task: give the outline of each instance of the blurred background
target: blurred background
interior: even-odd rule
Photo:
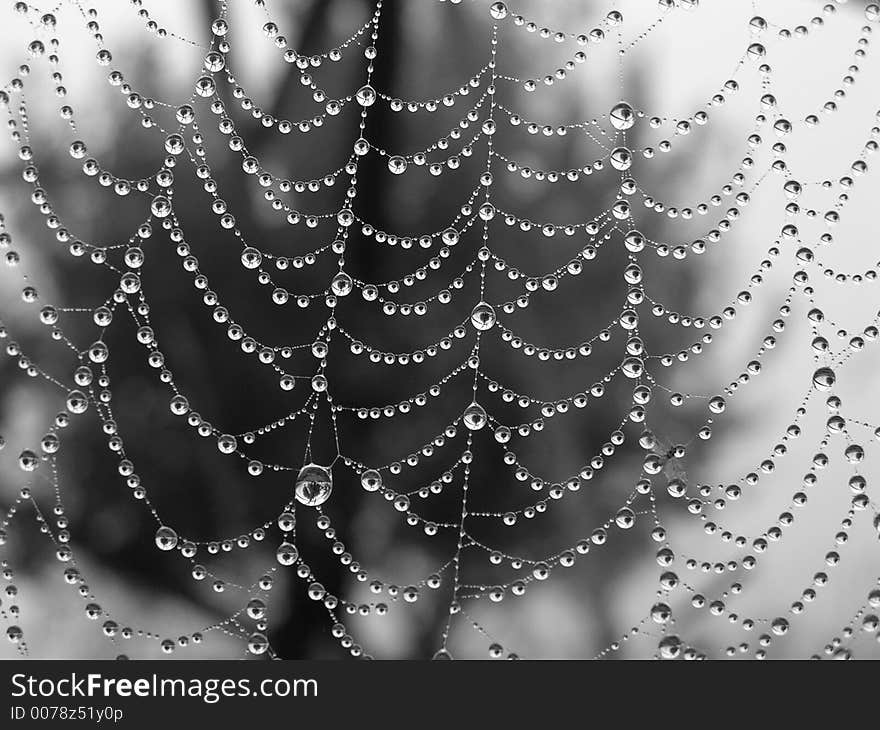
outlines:
[[[807,183],[846,175],[876,123],[878,62],[871,51],[850,70],[865,15],[863,2],[822,4],[805,0],[741,3],[708,0],[664,15],[654,2],[580,3],[523,1],[514,9],[540,26],[587,33],[614,7],[626,19],[563,81],[527,94],[519,83],[499,81],[498,102],[529,120],[552,125],[599,118],[621,99],[670,123],[656,130],[643,118],[626,137],[634,150],[655,147],[721,89],[753,40],[748,19],[759,12],[770,24],[763,36],[782,115],[795,121],[817,112],[822,122],[785,137],[793,178]],[[682,641],[713,657],[746,640],[754,652],[763,623],[749,634],[730,624],[728,615],[792,618],[790,633],[770,646],[770,657],[804,657],[821,651],[853,618],[878,578],[878,545],[870,514],[857,512],[846,545],[835,540],[852,502],[842,436],[825,448],[831,460],[794,521],[752,571],[718,574],[687,569],[685,560],[723,562],[749,553],[715,537],[658,483],[657,501],[682,581],[711,600],[740,577],[744,588],[721,617],[691,606],[692,593],[679,587],[668,598]],[[121,481],[92,408],[64,432],[58,465],[74,550],[92,591],[119,622],[172,639],[210,626],[243,606],[248,595],[193,581],[187,562],[154,547],[155,521]],[[177,105],[189,97],[206,51],[175,37],[158,37],[138,11],[176,35],[207,45],[219,2],[112,3],[93,2],[113,64],[102,68],[84,18],[71,3],[56,10],[63,81],[87,151],[115,174],[135,179],[155,174],[165,155],[160,131],[147,128],[106,76],[115,67],[139,95]],[[232,539],[275,517],[293,492],[290,471],[249,477],[241,460],[225,457],[168,410],[168,391],[149,366],[121,309],[108,333],[114,409],[129,454],[165,524],[194,540]],[[492,639],[459,615],[448,648],[456,658],[485,658],[492,640],[524,658],[591,658],[646,617],[660,590],[649,512],[628,531],[612,530],[608,543],[516,597],[468,602],[464,608]],[[241,353],[211,318],[165,231],[155,225],[142,275],[161,349],[194,410],[226,433],[242,433],[302,406],[308,381],[284,394],[272,372]],[[693,441],[684,462],[690,487],[734,483],[768,457],[792,421],[815,369],[805,298],[799,295],[760,376],[733,397],[709,441]],[[489,3],[384,0],[373,86],[394,98],[428,100],[458,88],[489,60]],[[715,315],[745,289],[786,222],[782,175],[771,173],[751,191],[772,160],[764,143],[744,186],[752,199],[722,243],[682,261],[641,253],[646,293],[672,312]],[[31,657],[160,656],[157,641],[108,641],[64,580],[51,543],[23,508],[1,549],[15,571],[16,596],[3,595],[2,609],[17,604]],[[82,175],[44,57],[33,61],[24,85],[39,175],[67,229],[98,245],[124,244],[148,214],[145,196],[119,197]],[[249,333],[267,343],[307,343],[328,314],[323,302],[279,308],[240,262],[241,244],[221,228],[188,161],[175,168],[175,212],[212,288]],[[738,172],[764,91],[755,61],[735,73],[741,87],[701,125],[650,160],[636,154],[632,174],[647,194],[679,209],[709,200]],[[350,470],[337,467],[326,511],[346,549],[373,575],[400,586],[418,582],[448,561],[456,547],[454,530],[429,538],[379,495],[365,493]],[[412,605],[372,595],[330,551],[330,543],[301,508],[296,544],[328,591],[359,604],[382,599],[392,604],[388,616],[344,616],[351,634],[376,658],[429,658],[440,646],[451,590],[450,574]],[[468,522],[473,538],[509,554],[538,560],[586,538],[624,503],[641,473],[640,425],[628,423],[625,441],[595,479],[536,517],[506,528],[498,519]],[[42,304],[95,308],[115,288],[114,275],[60,245],[31,204],[14,142],[0,143],[0,211]],[[618,232],[576,276],[500,321],[527,341],[551,348],[573,346],[593,337],[618,314],[626,296],[626,252]],[[385,157],[372,153],[360,162],[355,212],[381,229],[409,236],[445,228],[485,166],[485,142],[460,167],[433,178],[423,167],[392,176]],[[650,370],[669,391],[713,395],[739,376],[769,333],[793,281],[795,245],[787,242],[777,262],[701,356]],[[195,109],[216,181],[246,240],[277,255],[295,256],[333,241],[336,223],[290,226],[267,206],[255,177],[244,174],[204,99]],[[277,118],[307,119],[321,110],[263,28],[267,12],[247,0],[231,0],[228,67],[253,103]],[[356,138],[360,107],[353,104],[308,134],[279,135],[243,110],[221,71],[217,87],[249,150],[281,177],[310,180],[344,165]],[[617,376],[587,408],[548,419],[546,429],[514,445],[523,463],[549,481],[566,479],[597,453],[629,409],[632,382]],[[63,403],[59,390],[23,374],[12,357],[0,361],[0,505],[6,507],[26,482],[45,506],[52,504],[52,486],[39,478],[25,482],[16,460],[22,448],[34,448]],[[498,328],[483,337],[481,368],[504,386],[549,402],[589,388],[621,361],[626,336],[617,326],[587,359],[540,362],[501,343]],[[343,453],[366,464],[385,464],[415,451],[459,415],[470,399],[470,376],[451,380],[429,406],[388,420],[339,415]],[[829,416],[820,393],[773,474],[708,518],[734,533],[757,537],[776,524],[811,464]],[[352,356],[342,338],[334,338],[327,370],[335,403],[379,407],[424,391],[468,357],[464,341],[422,366],[383,366]],[[533,221],[580,222],[607,208],[618,193],[619,174],[611,170],[553,183],[509,173],[495,161],[495,206]],[[418,318],[387,317],[356,294],[340,301],[336,315],[348,332],[384,351],[403,353],[439,340],[466,317],[479,297],[473,276],[451,304]],[[345,658],[323,609],[289,571],[279,570],[269,597],[270,641],[281,658]],[[373,13],[366,0],[298,0],[267,5],[289,46],[308,56],[338,46]],[[365,135],[388,154],[413,154],[449,131],[480,96],[473,92],[435,113],[392,112],[384,102],[371,107]],[[876,177],[867,174],[855,186],[821,263],[839,271],[865,271],[876,265]],[[588,134],[532,135],[499,113],[495,149],[533,169],[569,169],[608,154]],[[0,273],[0,318],[31,359],[69,382],[75,361],[21,299],[21,270],[4,266]],[[475,434],[469,509],[500,512],[523,508],[540,496],[518,481],[488,429]],[[495,220],[489,229],[492,250],[525,273],[545,273],[577,255],[586,238],[524,233]],[[507,20],[500,24],[499,73],[525,79],[554,73],[579,47],[540,38]],[[875,285],[837,284],[808,267],[833,347],[845,347],[835,330],[857,333],[877,315]],[[389,282],[421,266],[432,253],[380,244],[352,229],[345,269],[363,281]],[[844,414],[870,423],[878,404],[877,353],[869,346],[837,372]],[[716,225],[733,198],[688,222],[645,208],[634,195],[634,225],[653,241],[687,244]],[[656,387],[648,421],[666,444],[689,442],[708,415],[703,398],[672,408],[664,391]],[[14,78],[35,35],[28,19],[4,1],[0,23],[0,80]],[[235,581],[250,585],[272,564],[280,533],[274,528],[263,544],[205,561]],[[441,269],[396,297],[407,302],[429,297],[461,272],[479,246],[479,231],[471,228]],[[325,62],[313,75],[332,98],[352,93],[365,79],[362,47],[354,46],[336,63]],[[268,462],[299,464],[307,434],[299,421],[258,441],[248,452]],[[679,353],[700,335],[651,316],[645,304],[640,329],[651,354]],[[464,583],[492,586],[515,578],[508,559],[496,567],[484,551],[468,550],[461,559]],[[316,265],[274,274],[292,292],[322,292],[337,268],[336,256],[323,255]],[[452,447],[404,472],[392,488],[409,492],[435,479],[465,448],[461,433]],[[174,653],[180,659],[244,656],[243,641],[212,630],[201,645]],[[430,519],[455,521],[460,506],[460,471],[452,489],[412,507]],[[799,202],[821,213],[800,230],[804,242],[818,239],[836,192],[813,186]],[[333,188],[287,197],[298,210],[337,211],[346,184],[344,175]],[[650,622],[613,657],[652,657],[662,632]],[[503,423],[538,416],[485,392],[480,401]],[[89,315],[70,314],[59,323],[81,348],[94,339]],[[788,612],[820,570],[831,579],[802,617]],[[327,462],[336,453],[326,417],[317,419],[312,457]],[[519,291],[490,266],[486,298],[504,302]],[[868,449],[862,470],[872,490],[873,430],[854,426],[850,436]],[[880,645],[860,631],[850,647],[857,658],[880,656]],[[315,360],[297,354],[289,370],[311,374]],[[170,129],[173,115],[158,107],[152,114]],[[2,642],[0,657],[16,657],[16,646]],[[829,568],[828,551],[839,550],[840,564]],[[837,113],[821,112],[828,99],[837,99]]]

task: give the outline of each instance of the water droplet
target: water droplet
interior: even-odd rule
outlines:
[[[629,218],[631,213],[631,208],[629,203],[625,200],[617,200],[612,205],[611,211],[613,216],[619,220],[625,220]]]
[[[668,604],[662,602],[658,602],[651,607],[651,617],[654,622],[658,624],[665,624],[671,619],[671,610]]]
[[[383,481],[380,473],[376,470],[372,469],[368,469],[361,473],[361,483],[364,489],[369,492],[374,492],[381,488]]]
[[[331,291],[338,296],[347,296],[352,291],[353,283],[351,276],[341,270],[334,277],[331,282]]]
[[[848,462],[855,464],[861,462],[864,458],[864,450],[862,446],[855,444],[850,444],[845,450],[844,455]]]
[[[748,46],[747,50],[747,54],[749,58],[753,60],[757,60],[763,58],[766,54],[766,49],[762,44],[758,43],[753,43]]]
[[[212,77],[208,76],[202,76],[196,81],[195,90],[198,95],[205,98],[212,96],[216,90],[216,85]]]
[[[292,544],[286,541],[280,544],[276,552],[276,558],[279,564],[289,567],[297,562],[299,556],[297,548]]]
[[[621,370],[626,377],[633,379],[637,379],[643,374],[644,366],[642,359],[637,357],[626,357],[621,365]]]
[[[465,410],[463,416],[464,423],[467,428],[474,431],[482,429],[486,425],[487,419],[487,415],[483,407],[474,400]]]
[[[241,254],[241,261],[243,266],[248,269],[256,269],[262,264],[262,254],[258,249],[251,247],[246,247]]]
[[[154,216],[161,218],[167,217],[171,211],[171,204],[169,199],[163,195],[159,195],[154,197],[151,203],[151,210]]]
[[[262,599],[254,598],[247,603],[246,611],[249,617],[256,620],[264,618],[266,605]]]
[[[501,20],[508,16],[508,8],[504,2],[494,2],[489,9],[490,16],[496,20]]]
[[[295,489],[296,499],[301,503],[308,506],[318,506],[324,503],[329,497],[332,490],[332,475],[327,468],[311,463],[302,467],[297,478]]]
[[[833,387],[836,381],[836,376],[833,370],[828,367],[821,367],[814,372],[813,377],[813,383],[816,388],[821,391],[828,391]]]
[[[39,458],[33,450],[25,449],[20,453],[18,461],[20,469],[28,472],[36,470],[39,465]]]
[[[474,327],[478,330],[484,331],[492,328],[496,321],[496,315],[493,307],[487,303],[482,301],[473,308],[471,315],[471,321]]]
[[[784,183],[783,187],[784,191],[789,199],[795,199],[802,193],[802,186],[797,180],[789,180]]]
[[[189,403],[186,397],[178,394],[172,398],[169,404],[169,408],[172,413],[179,416],[185,415],[189,410]]]
[[[639,252],[643,250],[645,246],[645,239],[642,233],[636,230],[630,230],[624,237],[624,244],[628,251],[633,252]]]
[[[167,551],[173,550],[176,546],[178,542],[178,535],[171,527],[163,526],[157,530],[155,537],[155,543],[160,550]]]
[[[635,524],[635,513],[629,508],[622,508],[617,513],[615,517],[615,522],[620,529],[629,529]]]
[[[788,620],[782,617],[778,617],[772,620],[771,629],[773,633],[780,636],[786,634],[789,628],[789,624]]]
[[[623,171],[629,169],[632,164],[632,154],[628,147],[617,147],[610,152],[609,160],[613,168],[619,171]]]
[[[250,653],[256,655],[260,655],[266,652],[269,645],[267,637],[263,634],[258,632],[255,632],[248,637],[247,648]]]
[[[679,637],[674,635],[667,635],[662,638],[658,644],[658,648],[661,658],[668,659],[673,659],[678,657],[681,652],[681,641]]]
[[[388,169],[394,174],[403,174],[407,168],[407,162],[405,158],[398,155],[389,157],[388,162]]]
[[[377,97],[375,89],[369,85],[363,85],[356,93],[356,102],[363,107],[367,107],[372,106],[375,102]]]
[[[215,51],[211,51],[205,56],[204,65],[206,69],[212,72],[217,72],[222,70],[225,65],[225,60],[223,55]]]
[[[60,447],[60,441],[57,435],[53,433],[47,433],[41,440],[41,448],[44,453],[51,454],[57,453]]]
[[[751,31],[755,33],[762,33],[767,27],[767,21],[763,17],[759,16],[755,16],[750,20],[749,24]]]
[[[631,106],[625,102],[620,102],[613,107],[608,115],[611,123],[614,128],[621,131],[630,129],[635,124],[635,114]]]

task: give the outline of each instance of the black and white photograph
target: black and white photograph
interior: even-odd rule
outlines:
[[[217,661],[276,668],[270,660],[328,661],[319,692],[335,666],[372,660],[412,660],[394,682],[403,690],[419,681],[422,662],[477,660],[486,678],[509,660],[683,661],[880,659],[880,278],[878,145],[880,141],[880,4],[859,0],[162,0],[2,0],[0,24],[0,658],[11,676],[11,720],[57,719],[32,668],[117,660]],[[92,723],[130,719],[107,698]],[[306,679],[285,691],[309,695]]]

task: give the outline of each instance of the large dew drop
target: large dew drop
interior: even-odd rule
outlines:
[[[66,405],[69,412],[73,414],[82,414],[87,410],[89,403],[87,396],[82,391],[76,390],[72,390],[68,394]]]
[[[19,467],[24,471],[28,471],[28,472],[36,470],[39,465],[39,458],[33,450],[25,449],[20,453],[19,460]]]
[[[288,567],[296,563],[299,557],[298,549],[291,543],[284,541],[278,546],[276,553],[276,558],[279,564]]]
[[[153,215],[159,218],[167,217],[171,211],[171,205],[170,201],[166,196],[158,195],[153,198],[151,205],[151,211]]]
[[[241,255],[241,262],[244,267],[250,269],[256,269],[262,264],[262,254],[258,249],[249,246],[244,249]]]
[[[667,624],[673,614],[668,604],[661,602],[657,602],[651,609],[651,617],[654,623],[661,624]]]
[[[405,172],[407,168],[407,162],[405,158],[396,154],[388,159],[388,170],[394,174],[401,174]]]
[[[323,504],[330,496],[332,489],[332,475],[327,468],[311,463],[302,467],[297,478],[295,489],[295,497],[301,504],[314,507]]]
[[[509,11],[505,2],[495,2],[490,6],[489,11],[491,17],[496,20],[501,20],[507,17]]]
[[[771,629],[773,633],[780,636],[786,634],[789,628],[789,624],[788,620],[782,617],[776,617],[771,623]]]
[[[222,434],[217,441],[217,446],[219,451],[224,454],[230,454],[236,451],[237,447],[237,440],[235,436],[228,434]]]
[[[661,658],[668,659],[674,659],[678,657],[681,652],[681,642],[678,636],[672,635],[666,635],[659,641],[658,648]]]
[[[613,168],[619,171],[623,171],[629,169],[632,164],[632,153],[628,147],[617,147],[610,152],[609,160]]]
[[[264,654],[268,650],[269,644],[267,637],[264,634],[257,632],[250,634],[247,641],[248,650],[251,654],[258,655]]]
[[[621,131],[629,129],[635,124],[635,115],[631,106],[625,102],[620,102],[613,107],[609,113],[609,120],[614,128]]]
[[[383,481],[381,475],[377,470],[372,469],[368,469],[361,473],[361,483],[365,491],[374,492],[381,488]]]
[[[331,282],[331,291],[338,296],[346,296],[353,290],[353,281],[350,275],[341,270],[333,278]]]
[[[481,405],[474,401],[465,410],[463,416],[464,423],[467,428],[473,431],[479,430],[483,428],[487,421],[487,413]]]
[[[158,528],[155,537],[155,543],[160,550],[167,551],[173,550],[176,546],[178,542],[178,535],[172,528],[165,526]]]
[[[376,91],[371,85],[364,85],[356,93],[356,102],[363,107],[368,107],[373,105],[376,100]]]
[[[833,387],[836,381],[836,376],[833,370],[828,367],[821,367],[814,372],[813,377],[813,383],[816,388],[821,391],[828,391]]]
[[[478,330],[484,331],[492,328],[496,321],[496,315],[492,305],[482,301],[473,308],[471,315],[471,321],[474,327]]]
[[[644,364],[642,359],[637,357],[629,357],[624,359],[621,365],[621,369],[624,375],[629,378],[634,379],[641,377],[644,371]]]

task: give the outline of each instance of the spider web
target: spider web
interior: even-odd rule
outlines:
[[[336,47],[311,56],[294,51],[263,1],[263,34],[309,94],[309,109],[301,119],[275,118],[250,97],[231,67],[237,29],[226,3],[218,3],[208,45],[163,28],[140,1],[131,3],[149,33],[194,48],[205,60],[182,103],[159,101],[131,86],[104,38],[97,11],[73,0],[47,11],[19,2],[14,7],[34,31],[25,43],[28,60],[0,94],[30,200],[90,284],[97,305],[48,303],[26,273],[29,252],[16,249],[4,218],[0,242],[7,263],[22,276],[21,299],[46,327],[58,356],[36,360],[4,324],[5,353],[64,405],[40,441],[17,452],[21,489],[3,519],[0,546],[11,551],[13,531],[34,516],[69,584],[108,640],[136,654],[138,641],[154,641],[169,655],[221,633],[240,641],[248,654],[277,658],[269,617],[282,576],[324,611],[331,636],[353,657],[371,656],[354,626],[439,604],[431,655],[456,659],[455,633],[475,632],[483,656],[517,658],[516,635],[497,637],[491,609],[518,603],[589,561],[611,561],[609,554],[638,539],[650,550],[652,597],[622,619],[633,624],[595,656],[718,657],[767,657],[825,591],[852,530],[880,525],[864,474],[864,435],[879,429],[838,396],[844,368],[876,340],[878,316],[854,331],[830,319],[818,302],[814,279],[852,287],[876,281],[877,272],[847,273],[824,263],[849,199],[880,136],[875,115],[857,158],[834,178],[805,181],[788,161],[788,145],[844,106],[880,17],[877,3],[862,3],[857,21],[833,4],[805,3],[805,23],[784,23],[757,1],[745,28],[748,41],[731,74],[687,117],[665,116],[626,101],[624,73],[629,56],[677,14],[713,12],[698,0],[662,0],[648,26],[633,25],[617,3],[587,30],[553,29],[501,2],[443,5],[484,28],[486,61],[460,87],[406,100],[375,84],[387,11],[380,0],[369,18]],[[88,584],[67,510],[61,460],[70,456],[68,430],[100,428],[118,483],[155,524],[137,539],[152,542],[159,560],[178,560],[217,607],[217,621],[196,630],[134,627]],[[284,479],[268,519],[237,536],[192,537],[182,516],[157,498],[125,433],[126,415],[114,390],[116,339],[133,338],[167,396],[168,412],[187,427],[180,439],[216,443],[215,457],[234,464],[242,498],[268,503],[258,485],[270,476]],[[201,321],[225,335],[230,352],[241,351],[248,370],[272,374],[275,417],[241,428],[211,421],[212,403],[198,401],[198,385],[176,376],[178,334],[155,314],[166,274],[147,271],[154,251],[170,244],[209,314]],[[801,398],[769,454],[728,482],[696,477],[692,454],[717,435],[731,405],[758,377],[790,331],[793,317],[808,321],[812,378],[777,385]],[[164,159],[159,170],[129,179],[90,152],[64,85],[62,39],[72,23],[83,24],[95,43],[97,62]],[[32,141],[29,93],[53,86],[83,178],[138,206],[128,241],[105,244],[79,237],[41,182],[41,149]],[[820,568],[794,599],[777,596],[778,611],[765,616],[740,607],[755,575],[804,511],[831,461],[845,465],[846,479],[847,505]],[[756,113],[740,163],[719,190],[693,206],[664,202],[642,175],[672,150],[684,149],[743,92],[744,77],[757,81]],[[675,309],[677,267],[730,245],[742,216],[769,189],[782,192],[783,226],[765,232],[766,254],[738,293],[701,316]],[[773,54],[833,23],[852,25],[855,52],[840,85],[816,114],[788,119],[774,75]],[[782,268],[792,282],[739,376],[698,393],[676,389],[674,370],[711,352],[771,273]],[[349,546],[370,538],[341,535],[333,512],[354,490],[378,504],[381,520],[402,522],[442,559],[402,581],[387,579]],[[429,184],[459,183],[457,211],[434,229],[396,234],[377,222],[361,172],[378,159],[409,201]],[[601,52],[615,57],[618,100],[595,118],[555,123],[521,110],[529,94],[565,94]],[[339,123],[352,113],[359,125],[339,163],[332,149],[321,173],[296,181],[276,172],[282,161],[250,151],[246,116],[287,148],[307,144],[318,129]],[[757,501],[816,413],[826,419],[784,508],[768,528],[747,532],[725,526],[723,509]],[[498,191],[506,176],[554,189],[557,196],[585,180],[613,193],[585,197],[579,221],[530,220]],[[226,195],[214,163],[222,144],[236,157],[240,175],[254,182],[267,218],[296,232],[283,254],[265,247],[243,211],[251,202]],[[239,281],[208,280],[213,255],[188,233],[186,206],[177,208],[187,184],[202,189],[214,220],[214,245],[236,248]],[[877,631],[880,589],[866,585],[847,623],[815,656],[851,657]],[[452,114],[443,132],[411,153],[379,142],[378,111],[421,118]],[[591,146],[556,169],[504,147],[502,129],[548,144],[576,136]],[[589,311],[590,333],[566,327],[563,345],[526,334],[517,320],[540,307],[550,322],[573,317],[572,306]],[[8,555],[3,562],[7,601],[0,607],[10,641],[28,655],[27,624]],[[516,75],[505,66],[535,66],[516,46],[523,36],[565,52],[561,66]],[[236,300],[254,290],[270,302],[287,338],[275,342]],[[584,281],[597,268],[625,286],[609,318]],[[362,64],[360,83],[343,94],[330,93],[322,74],[340,64]],[[693,557],[676,544],[675,529],[691,522],[710,538],[712,547]],[[529,270],[503,243],[516,235],[554,264]],[[578,417],[609,425],[596,452],[584,452],[579,434]],[[377,405],[370,391],[388,376],[413,389],[396,401]],[[321,569],[328,555],[352,577],[337,593],[325,587]],[[357,270],[366,246],[368,260],[395,261],[388,279],[371,279]],[[689,637],[684,615],[707,613],[718,629]],[[539,456],[555,442],[578,445],[555,464]],[[509,360],[527,363],[510,385],[494,374]],[[675,353],[654,342],[668,330],[688,339]],[[552,368],[572,369],[581,387],[569,392],[551,386],[568,382]],[[563,512],[579,533],[572,540],[549,516]],[[397,424],[398,432],[370,450],[385,424]],[[304,250],[300,231],[317,233],[319,244]],[[263,567],[254,571],[241,555],[258,555]],[[302,537],[316,527],[323,544]],[[687,419],[664,412],[687,407]],[[658,216],[670,232],[655,234]]]

